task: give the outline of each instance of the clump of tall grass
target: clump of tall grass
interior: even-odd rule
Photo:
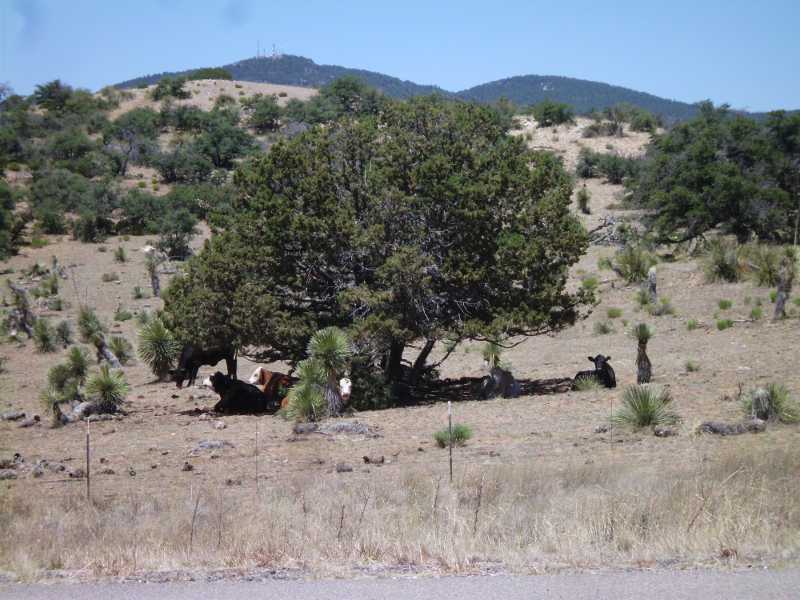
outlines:
[[[44,318],[38,318],[34,324],[33,329],[33,337],[36,350],[41,353],[50,353],[56,351],[56,343],[57,337],[54,329],[48,320]]]
[[[716,239],[709,242],[707,253],[704,260],[704,269],[707,282],[736,282],[740,280],[745,271],[744,250],[737,242],[724,239]]]
[[[629,244],[615,254],[611,262],[612,269],[628,283],[635,283],[644,281],[647,277],[649,269],[653,266],[657,264],[657,258],[640,244]]]
[[[463,424],[454,424],[452,428],[452,442],[454,446],[463,446],[473,435],[472,429],[468,426]],[[450,442],[450,436],[449,429],[445,428],[434,433],[434,439],[437,445],[441,448],[445,448],[449,446]]]
[[[614,329],[610,322],[606,321],[599,321],[595,323],[593,328],[595,335],[606,335],[614,332]]]
[[[594,377],[578,377],[573,384],[573,390],[580,392],[598,391],[606,388]]]
[[[671,397],[667,389],[658,389],[648,385],[636,385],[627,387],[623,393],[622,407],[612,415],[613,424],[631,426],[638,429],[644,427],[673,424],[678,421],[678,416],[669,407]]]

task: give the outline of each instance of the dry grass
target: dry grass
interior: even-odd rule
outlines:
[[[394,481],[348,483],[346,478],[320,480],[302,477],[257,493],[251,488],[186,489],[184,496],[166,504],[154,494],[133,493],[88,506],[77,490],[55,499],[34,499],[18,494],[6,496],[0,505],[0,526],[4,532],[0,553],[0,566],[34,578],[39,569],[84,569],[96,574],[123,575],[138,571],[216,566],[235,567],[298,567],[316,574],[342,574],[355,565],[406,566],[450,572],[469,572],[485,563],[499,561],[517,571],[549,567],[643,564],[654,561],[714,562],[723,548],[734,549],[739,561],[748,562],[778,555],[787,558],[800,556],[800,505],[796,497],[796,478],[800,470],[800,448],[790,446],[754,451],[753,445],[740,445],[689,465],[677,464],[654,470],[647,464],[569,463],[564,465],[500,467],[489,470],[473,467],[461,472],[451,487],[444,478],[409,472]]]

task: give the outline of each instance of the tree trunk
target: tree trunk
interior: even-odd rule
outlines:
[[[385,369],[385,377],[387,382],[392,383],[398,382],[402,376],[402,357],[405,346],[404,342],[394,339],[393,339],[390,347],[388,360]]]
[[[33,337],[33,325],[35,324],[36,318],[30,310],[30,302],[26,291],[24,288],[17,286],[8,280],[8,286],[16,296],[15,305],[15,309],[11,314],[11,318],[17,322],[18,327],[24,331],[29,338]]]
[[[652,366],[649,358],[646,352],[646,343],[640,343],[638,345],[638,350],[636,362],[637,370],[637,383],[639,384],[650,383],[652,376]]]
[[[792,264],[793,258],[789,256],[784,256],[781,263],[778,275],[778,279],[775,309],[772,321],[776,321],[785,318],[785,305],[790,296],[792,288],[794,276],[794,265]]]
[[[339,416],[341,412],[343,404],[342,400],[335,377],[330,377],[323,388],[323,393],[328,409],[328,416],[333,417]]]
[[[409,383],[412,386],[416,386],[424,370],[428,358],[435,344],[435,340],[428,339],[413,365]]]
[[[160,281],[158,272],[154,269],[150,274],[152,290],[154,297],[160,297]]]
[[[120,369],[122,368],[121,363],[112,351],[108,347],[105,340],[105,337],[100,334],[97,339],[94,340],[98,355],[103,357],[113,368]]]

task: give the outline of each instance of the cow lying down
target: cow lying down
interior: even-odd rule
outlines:
[[[249,414],[270,412],[274,413],[280,408],[279,404],[269,401],[268,397],[255,386],[223,374],[216,371],[210,378],[210,383],[213,390],[220,396],[220,401],[213,407],[215,412],[230,414]]]

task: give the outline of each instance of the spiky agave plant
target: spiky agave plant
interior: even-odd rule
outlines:
[[[673,424],[678,421],[678,416],[669,407],[671,399],[668,390],[661,390],[648,386],[636,385],[626,388],[623,394],[622,407],[612,415],[612,422],[615,424],[632,426],[638,428],[661,425]]]
[[[761,387],[753,390],[742,399],[742,408],[747,416],[764,420],[777,420],[784,423],[795,423],[800,422],[800,404],[792,398],[788,389],[783,384],[771,383],[765,387]]]
[[[54,352],[56,348],[55,344],[56,340],[56,335],[52,326],[48,320],[43,318],[36,319],[33,329],[33,337],[37,351],[43,353],[47,353]]]
[[[327,327],[315,333],[308,344],[308,354],[323,369],[325,376],[325,382],[323,386],[323,396],[326,402],[329,416],[335,416],[341,413],[342,407],[342,400],[338,385],[338,380],[341,374],[347,369],[352,353],[352,348],[349,338],[345,332],[337,327]]]
[[[637,370],[637,384],[649,383],[652,377],[652,365],[647,353],[647,344],[654,334],[653,330],[646,323],[640,323],[631,330],[631,334],[637,341],[638,346],[636,362]]]
[[[101,322],[93,309],[87,306],[81,306],[79,310],[77,322],[82,341],[87,342],[92,342],[99,336],[103,336],[104,328]]]
[[[138,352],[139,356],[150,368],[153,373],[161,380],[165,379],[180,350],[180,344],[166,327],[161,319],[155,318],[150,321],[139,330],[139,345]]]
[[[129,390],[129,386],[124,377],[124,374],[120,371],[112,371],[106,363],[100,367],[100,371],[92,375],[88,378],[85,389],[88,396],[96,398],[101,407],[105,410],[111,412],[115,411],[118,406],[126,397]]]
[[[495,341],[489,341],[486,342],[482,350],[482,355],[485,362],[489,369],[490,370],[500,365],[502,352],[502,347]]]
[[[316,421],[324,416],[327,408],[323,391],[327,378],[324,366],[314,359],[307,359],[297,364],[297,374],[299,381],[289,391],[287,398],[287,405],[285,413],[288,418],[300,421]]]
[[[68,351],[66,359],[66,367],[68,368],[70,376],[75,379],[81,384],[85,381],[89,365],[89,357],[87,352],[84,347],[74,346]]]
[[[121,364],[126,365],[131,359],[133,348],[130,342],[122,336],[112,336],[109,345],[111,352],[117,357]]]

